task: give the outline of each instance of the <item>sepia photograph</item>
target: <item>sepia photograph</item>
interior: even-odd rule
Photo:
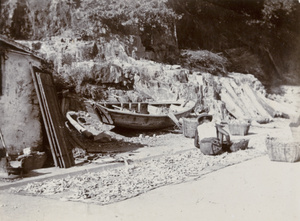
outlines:
[[[81,221],[85,220],[122,221],[269,221],[300,221],[300,0],[0,0],[0,221]]]

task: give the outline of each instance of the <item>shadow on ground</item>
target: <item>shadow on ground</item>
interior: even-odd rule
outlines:
[[[93,138],[88,138],[86,137],[74,130],[71,130],[71,135],[73,142],[72,142],[75,147],[80,148],[85,150],[89,153],[99,153],[104,154],[119,153],[133,151],[140,148],[144,147],[145,145],[140,143],[137,139],[133,141],[129,141],[125,139],[124,140],[124,135],[116,133],[114,130],[111,134],[110,132],[111,137],[110,141],[100,142],[102,141],[96,141],[95,142]],[[130,130],[127,133],[131,134]],[[125,135],[125,131],[123,131],[124,133]],[[131,135],[126,135],[129,136]]]
[[[168,128],[156,130],[148,130],[142,131],[144,130],[138,130],[123,128],[114,128],[110,131],[116,134],[118,134],[122,136],[129,137],[135,137],[146,136],[161,135],[169,133],[174,133],[176,132],[173,127]]]
[[[117,140],[112,140],[111,142],[101,143],[100,144],[94,143],[88,145],[84,145],[86,146],[86,151],[90,153],[104,153],[104,154],[128,152],[136,150],[145,146],[146,145],[144,145],[140,143],[129,142]]]

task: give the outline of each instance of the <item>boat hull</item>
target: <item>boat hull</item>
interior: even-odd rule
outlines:
[[[160,115],[148,114],[130,113],[117,110],[110,109],[100,104],[95,104],[94,107],[98,116],[103,123],[114,125],[116,127],[132,129],[143,130],[148,130],[161,129],[173,126],[175,124],[167,114]],[[174,114],[177,119],[188,116],[192,112],[193,108],[189,108],[189,109],[183,112],[178,113]]]

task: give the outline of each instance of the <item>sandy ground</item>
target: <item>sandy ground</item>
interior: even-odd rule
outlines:
[[[80,220],[84,219],[95,220],[196,220],[202,219],[208,220],[298,220],[300,216],[300,192],[298,186],[300,182],[299,174],[300,168],[300,163],[292,163],[272,162],[266,155],[264,140],[267,135],[285,138],[290,137],[291,133],[288,126],[289,121],[285,119],[277,119],[276,121],[265,125],[258,125],[251,128],[247,137],[251,139],[248,145],[265,156],[247,161],[215,171],[182,183],[164,186],[129,199],[115,203],[102,206],[90,203],[65,201],[65,198],[49,198],[16,194],[6,190],[1,192],[0,201],[0,208],[1,220]],[[161,154],[165,155],[192,148],[193,139],[186,139],[179,134],[170,134],[147,137],[147,139],[153,139],[154,145],[149,145],[138,149],[123,153],[119,157],[129,157],[133,160],[140,159]],[[173,145],[164,145],[168,139]],[[161,142],[160,146],[156,146],[157,142]],[[133,139],[142,139],[138,136]],[[234,140],[241,137],[233,137]]]
[[[104,206],[74,202],[65,202],[57,200],[38,197],[17,195],[2,193],[0,197],[1,205],[0,210],[1,220],[37,220],[41,221],[52,220],[169,220],[267,220],[299,220],[300,216],[300,192],[298,186],[300,182],[299,174],[300,170],[300,163],[291,163],[273,162],[269,160],[267,156],[264,156],[211,173],[204,176],[199,179],[175,185],[166,186],[146,193],[128,200]]]
[[[7,190],[1,191],[0,200],[0,220],[100,220],[197,220],[201,219],[210,220],[300,220],[300,192],[299,187],[300,179],[299,175],[300,169],[300,163],[287,163],[270,161],[266,153],[265,139],[268,135],[284,139],[293,139],[289,126],[290,120],[286,119],[275,119],[275,121],[267,124],[251,126],[249,133],[245,138],[250,139],[249,145],[252,149],[248,152],[256,158],[239,162],[234,160],[237,164],[231,166],[219,167],[193,179],[189,179],[181,183],[169,184],[122,201],[105,205],[99,205],[91,203],[66,201],[65,198],[57,197],[52,198],[17,194]],[[91,160],[88,164],[105,164],[105,160],[130,160],[135,161],[147,158],[165,156],[193,149],[193,139],[187,138],[178,132],[162,131],[161,132],[133,133],[112,133],[115,142],[105,145],[100,143],[90,147],[92,150],[101,152],[98,158]],[[245,137],[233,136],[232,139],[239,139]],[[242,155],[232,153],[231,157]],[[45,174],[52,173],[50,168]],[[74,171],[80,167],[69,169]]]

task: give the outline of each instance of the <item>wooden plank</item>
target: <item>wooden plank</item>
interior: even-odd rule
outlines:
[[[47,104],[46,98],[45,95],[44,90],[40,81],[39,75],[38,74],[40,73],[36,73],[36,75],[39,87],[40,88],[42,101],[45,109],[45,113],[48,121],[49,123],[50,132],[51,134],[54,146],[54,148],[57,154],[57,158],[59,166],[59,167],[63,167],[63,160],[60,152],[59,149],[58,143],[57,143],[55,135],[55,131],[53,130],[53,126],[51,120],[51,116],[48,109]]]
[[[41,83],[41,87],[43,87],[44,91],[44,93],[46,104],[47,109],[49,118],[51,123],[51,125],[53,132],[56,144],[58,148],[57,148],[59,152],[60,156],[60,158],[62,165],[63,168],[67,168],[68,167],[67,164],[65,155],[66,157],[66,152],[64,148],[61,144],[59,140],[59,138],[55,124],[56,124],[55,120],[55,116],[53,116],[53,111],[51,105],[51,104],[48,99],[49,99],[47,95],[48,93],[45,87],[44,87],[42,82],[40,78]],[[41,74],[40,76],[42,76]]]
[[[266,97],[265,102],[269,105],[275,110],[278,112],[280,112],[283,117],[288,118],[295,116],[296,116],[300,115],[297,113],[299,109],[300,108],[295,105],[281,102],[282,103],[280,103],[276,101],[269,99],[267,99]]]
[[[42,83],[40,77],[40,73],[36,73],[37,80],[41,93],[42,102],[44,106],[45,110],[46,117],[49,124],[49,128],[52,139],[56,153],[57,153],[57,157],[59,165],[59,167],[64,167],[64,161],[62,158],[62,153],[61,153],[59,144],[57,141],[57,139],[53,125],[52,119],[50,113],[46,98],[46,97]]]
[[[237,85],[235,81],[232,79],[230,82],[230,84],[234,90],[236,94],[240,99],[238,102],[240,102],[239,105],[243,110],[246,116],[244,117],[251,119],[249,118],[257,117],[257,112],[255,108],[252,105],[249,98],[242,87],[242,86]]]
[[[222,100],[225,104],[226,108],[234,117],[238,119],[242,119],[246,117],[245,116],[243,112],[239,106],[235,103],[233,99],[227,91],[226,89],[222,89],[221,92],[220,97],[221,95],[221,102]]]
[[[266,100],[268,98],[264,97],[261,93],[255,93],[256,96],[258,101],[264,108],[272,117],[276,117],[277,115],[281,115],[283,114],[279,111],[277,111],[272,107],[268,104]]]
[[[56,152],[57,157],[56,157],[58,162],[58,166],[63,167],[69,166],[67,165],[65,165],[63,157],[66,157],[62,155],[67,155],[65,154],[60,152],[59,142],[58,144],[56,134],[51,119],[51,115],[47,108],[48,108],[47,103],[46,95],[44,91],[43,85],[40,78],[40,73],[36,73],[36,75],[32,77],[38,81],[39,78],[38,87],[38,88],[40,92],[40,104],[41,104],[45,107],[41,109],[45,110],[44,111],[44,115],[46,119],[46,124],[47,124],[49,129],[47,134],[50,142],[51,143],[53,144],[53,151],[51,152]],[[52,143],[51,141],[52,139]]]
[[[63,117],[64,115],[65,117],[68,110],[69,110],[69,106],[70,98],[69,99],[68,94],[69,90],[64,90],[62,93],[61,109]]]
[[[70,142],[66,133],[64,125],[64,120],[62,116],[60,106],[59,108],[58,101],[56,91],[54,87],[53,79],[51,73],[41,71],[41,70],[33,66],[33,78],[36,82],[36,86],[39,96],[39,102],[43,111],[43,118],[48,130],[47,135],[50,143],[52,143],[52,151],[56,156],[58,166],[66,168],[74,165],[74,159],[72,153],[70,149],[68,149]]]
[[[223,88],[222,88],[220,96],[221,96],[221,100],[226,104],[226,109],[235,117],[240,119],[247,118],[251,117],[252,116],[248,113],[245,113],[244,109],[241,104],[244,102],[239,98],[230,84],[225,78],[221,83],[222,83]]]
[[[113,125],[114,123],[114,121],[112,119],[110,115],[101,105],[97,105],[95,102],[93,105],[92,103],[93,109],[94,107],[95,112],[101,121],[103,123]]]
[[[171,112],[170,113],[169,111],[168,116],[176,126],[180,129],[182,128],[178,120],[175,115]]]
[[[63,154],[62,156],[66,161],[66,165],[65,163],[66,168],[74,165],[74,160],[70,146],[72,145],[69,143],[68,136],[66,136],[68,133],[65,127],[64,120],[65,122],[64,118],[61,113],[57,97],[57,95],[53,82],[52,76],[49,74],[41,74],[41,80],[46,93],[45,93],[48,103],[49,101],[50,112],[54,123],[53,125],[60,147],[61,150]]]
[[[264,108],[258,101],[256,96],[254,92],[248,84],[244,84],[244,87],[243,87],[245,91],[251,100],[252,102],[252,104],[257,110],[260,115],[261,116],[267,118],[272,119],[272,117]]]
[[[3,61],[2,57],[4,56],[2,56],[4,53],[4,51],[2,55],[2,52],[0,52],[0,96],[3,95],[2,90],[2,80],[3,76],[2,71],[2,59]]]
[[[48,138],[51,151],[51,152],[55,166],[57,167],[59,166],[57,158],[57,153],[54,146],[55,145],[54,142],[53,137],[50,131],[50,124],[47,117],[46,118],[45,108],[42,101],[41,94],[37,81],[35,73],[31,64],[30,63],[30,67],[33,80],[39,103],[40,109],[41,109],[42,117],[43,119],[46,132]]]

